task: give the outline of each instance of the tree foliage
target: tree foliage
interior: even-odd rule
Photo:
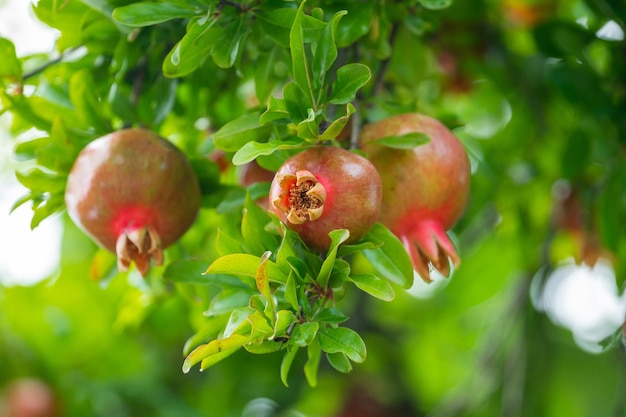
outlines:
[[[622,415],[625,407],[614,386],[626,376],[620,328],[602,342],[603,355],[592,356],[575,346],[569,333],[549,322],[535,298],[558,263],[570,257],[593,265],[601,258],[611,263],[620,287],[625,277],[626,241],[626,79],[625,6],[615,0],[456,0],[368,1],[208,0],[131,1],[125,0],[39,0],[32,10],[41,22],[59,31],[55,52],[18,57],[11,39],[0,39],[0,113],[10,113],[18,180],[29,192],[14,205],[30,204],[33,209],[32,228],[64,209],[65,180],[81,148],[97,137],[132,125],[150,128],[173,142],[188,156],[201,183],[204,205],[196,222],[178,244],[166,250],[166,262],[143,279],[134,271],[118,274],[113,255],[94,246],[65,216],[62,261],[54,282],[29,288],[0,288],[0,369],[0,383],[24,374],[37,374],[54,386],[68,415],[300,415],[483,415]],[[464,261],[452,278],[439,280],[426,289],[414,280],[410,261],[399,240],[380,223],[360,242],[346,246],[347,230],[331,232],[332,247],[324,255],[308,249],[298,236],[256,204],[270,190],[266,181],[243,187],[237,180],[243,166],[253,161],[273,172],[291,155],[321,143],[354,148],[362,124],[409,111],[429,114],[451,127],[467,148],[472,164],[471,200],[464,216],[452,233]],[[426,135],[384,138],[385,147],[407,148],[428,142]],[[37,138],[22,140],[33,127]]]

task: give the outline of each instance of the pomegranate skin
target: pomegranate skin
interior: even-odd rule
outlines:
[[[133,260],[139,272],[145,276],[149,269],[151,258],[157,265],[162,264],[162,250],[178,240],[194,222],[200,207],[201,195],[199,184],[191,165],[183,153],[170,142],[153,132],[143,129],[124,129],[94,140],[81,151],[69,175],[66,188],[65,199],[68,212],[74,222],[101,246],[117,254],[119,270],[125,271]]]
[[[382,186],[380,178],[374,166],[365,158],[349,151],[333,146],[319,146],[299,153],[288,159],[277,171],[271,186],[269,196],[270,208],[288,228],[297,232],[305,243],[313,249],[324,252],[329,249],[331,241],[328,235],[331,231],[338,229],[347,229],[351,234],[346,243],[354,243],[361,239],[379,219],[382,197]],[[289,202],[289,192],[294,193],[298,180],[305,184],[310,184],[312,188],[307,192],[320,204],[314,204],[307,214],[301,215],[296,213],[297,203]]]
[[[411,257],[414,268],[426,282],[430,281],[429,263],[446,277],[450,274],[448,258],[458,267],[460,259],[445,231],[454,226],[464,212],[469,197],[470,183],[470,162],[464,147],[451,131],[436,119],[420,114],[413,113],[393,116],[364,126],[360,136],[360,145],[379,172],[383,183],[383,196],[381,222],[389,228],[400,238]],[[389,136],[399,136],[416,132],[429,135],[430,143],[407,150],[401,150],[377,145],[376,140]]]

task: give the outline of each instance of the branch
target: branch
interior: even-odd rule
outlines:
[[[22,77],[22,82],[37,75],[44,71],[48,68],[64,60],[68,56],[75,52],[75,51],[81,47],[74,47],[65,51],[57,57],[28,72],[24,73]]]

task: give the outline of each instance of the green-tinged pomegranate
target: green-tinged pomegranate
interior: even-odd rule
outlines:
[[[432,118],[419,114],[401,114],[364,126],[361,132],[360,145],[379,172],[383,183],[383,197],[381,221],[400,238],[412,259],[414,268],[425,281],[430,282],[430,264],[446,277],[450,272],[449,258],[458,267],[460,259],[453,244],[445,232],[453,227],[463,213],[469,196],[470,180],[470,163],[463,145],[443,124]],[[400,136],[415,132],[429,135],[430,143],[407,150],[394,149],[377,144],[377,140],[391,136]]]
[[[329,232],[338,229],[347,229],[350,233],[349,243],[358,241],[367,233],[379,218],[382,194],[381,180],[374,166],[366,159],[359,155],[334,146],[319,146],[299,153],[291,157],[280,167],[275,176],[270,189],[270,209],[291,229],[297,232],[305,243],[312,248],[321,251],[327,251],[330,245]]]
[[[65,199],[70,217],[101,246],[117,254],[118,268],[125,272],[133,261],[138,271],[145,276],[149,270],[151,258],[159,266],[163,261],[162,250],[179,239],[193,223],[199,210],[201,199],[199,183],[185,155],[171,143],[153,132],[142,129],[125,129],[96,139],[81,151],[70,173],[66,188]]]
[[[245,187],[248,187],[254,184],[264,182],[271,183],[274,177],[274,172],[261,167],[255,160],[242,166],[238,173],[238,180],[241,185]],[[268,196],[261,197],[255,201],[257,205],[265,210],[269,210],[269,200]]]

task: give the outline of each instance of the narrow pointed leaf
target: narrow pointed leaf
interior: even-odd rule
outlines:
[[[192,17],[197,13],[189,8],[181,6],[177,4],[166,2],[157,3],[151,2],[140,2],[114,9],[112,15],[114,19],[120,23],[130,26],[136,27],[140,27],[153,25],[177,18],[187,18]]]
[[[412,264],[410,258],[399,239],[388,229],[379,223],[377,223],[364,239],[371,239],[377,242],[382,242],[383,245],[375,249],[362,251],[363,254],[370,263],[379,276],[403,287],[408,288],[412,285],[414,276]]]
[[[288,377],[289,371],[292,365],[298,351],[299,347],[292,345],[287,350],[285,354],[281,363],[280,372],[281,380],[285,387],[288,387]]]
[[[299,7],[290,32],[290,49],[292,57],[292,70],[295,83],[305,92],[306,99],[309,103],[309,107],[314,107],[313,98],[313,86],[309,70],[309,66],[305,49],[303,28],[302,24],[304,12],[303,9],[307,1],[302,1]]]
[[[250,337],[237,334],[236,334],[224,339],[216,339],[207,344],[199,346],[188,355],[183,364],[183,372],[188,373],[193,366],[208,357],[219,354],[228,350],[240,347],[250,341]],[[222,360],[227,356],[221,355],[217,357]]]
[[[385,301],[392,301],[395,297],[395,293],[389,282],[372,274],[356,274],[349,277],[349,280],[353,282],[358,288],[379,299]]]
[[[321,348],[326,352],[331,353],[341,352],[346,354],[350,360],[361,364],[366,358],[366,348],[365,344],[357,332],[351,329],[344,327],[340,327],[338,328],[328,328],[320,329],[318,333],[318,337]]]
[[[304,372],[308,383],[311,387],[315,387],[317,384],[317,378],[321,356],[322,349],[320,347],[320,343],[315,339],[307,348],[308,359],[304,366]]]
[[[327,286],[335,261],[339,246],[349,238],[350,234],[347,229],[338,229],[329,233],[331,240],[331,245],[317,277],[317,282],[324,288]]]
[[[231,274],[255,279],[257,269],[261,262],[261,257],[248,254],[231,254],[219,258],[214,261],[205,272],[205,274]],[[279,269],[273,261],[267,260],[268,276],[270,281],[285,283],[288,277]]]

